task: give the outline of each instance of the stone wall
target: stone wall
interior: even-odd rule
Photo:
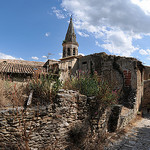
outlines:
[[[146,80],[150,79],[150,66],[145,66],[144,73],[144,80]]]
[[[112,55],[108,55],[105,53],[95,53],[97,54],[93,54],[81,57],[75,58],[70,58],[62,59],[59,65],[60,71],[61,69],[60,79],[64,81],[72,75],[73,75],[77,74],[80,69],[80,72],[89,73],[93,74],[96,71],[100,77],[107,81],[108,82],[113,86],[114,90],[120,91],[120,96],[121,96],[120,100],[120,104],[124,105],[124,106],[129,108],[132,109],[136,108],[136,111],[139,111],[141,108],[141,101],[143,97],[144,67],[141,62],[134,58],[128,57],[123,57]],[[132,101],[134,100],[133,95],[136,96],[136,101]]]
[[[59,63],[59,68],[61,72],[59,80],[60,79],[62,81],[64,81],[71,77],[72,72],[75,73],[76,73],[77,69],[78,71],[77,58],[74,56],[67,59],[68,58],[62,58],[60,62]]]
[[[121,105],[116,105],[109,108],[105,110],[100,106],[95,97],[87,97],[76,92],[71,90],[67,90],[61,89],[58,94],[56,101],[49,105],[45,106],[33,106],[24,110],[20,107],[16,109],[17,108],[1,109],[0,112],[0,150],[7,150],[18,149],[18,147],[21,149],[29,149],[34,150],[38,149],[41,150],[45,149],[52,150],[65,150],[74,149],[72,150],[80,149],[84,147],[84,149],[88,148],[92,149],[92,146],[96,144],[106,132],[113,132],[117,129],[124,128],[136,115],[136,110],[126,108]]]
[[[118,129],[122,129],[123,128],[127,125],[128,125],[129,122],[136,117],[137,113],[136,109],[129,109],[121,105],[114,105],[111,110],[111,113],[109,117],[108,126],[108,131],[110,132],[114,132]]]
[[[18,147],[23,150],[23,147],[28,147],[32,150],[41,149],[63,150],[68,148],[73,149],[77,149],[71,147],[75,146],[80,147],[85,140],[92,139],[90,143],[87,142],[89,147],[93,140],[93,143],[101,135],[107,132],[107,125],[109,113],[109,109],[105,110],[103,113],[98,110],[102,110],[98,108],[94,99],[95,98],[89,98],[76,92],[70,90],[66,91],[62,89],[59,91],[57,100],[52,104],[45,106],[39,106],[27,108],[24,112],[22,108],[14,109],[6,109],[0,110],[0,149],[5,150],[18,149]]]
[[[143,113],[147,113],[150,109],[150,80],[146,80],[145,82],[144,80],[144,97],[142,103],[142,105]]]
[[[123,107],[121,107],[121,110],[118,121],[117,128],[118,129],[124,128],[127,124],[128,125],[129,122],[136,117],[137,113],[136,109],[130,109]]]
[[[122,96],[121,103],[125,106],[129,108],[133,108],[135,107],[137,111],[138,111],[141,105],[141,100],[143,96],[143,91],[144,71],[144,66],[141,64],[142,63],[134,58],[116,56],[112,55],[108,55],[105,53],[95,53],[97,54],[93,54],[79,58],[78,63],[78,69],[84,72],[88,72],[92,73],[95,71],[97,72],[99,76],[110,82],[110,83],[114,88],[115,90],[119,90],[121,91],[120,95]],[[129,97],[134,93],[136,97],[136,102],[132,102],[133,98]]]

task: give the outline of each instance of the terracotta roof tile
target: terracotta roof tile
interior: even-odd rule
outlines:
[[[35,66],[42,66],[46,63],[45,62],[31,61],[22,60],[10,59],[0,59],[0,63],[4,62],[16,64],[21,64]]]
[[[19,64],[9,63],[3,62],[1,63],[0,64],[0,72],[3,73],[21,73],[32,74],[34,71],[34,67],[30,65]]]

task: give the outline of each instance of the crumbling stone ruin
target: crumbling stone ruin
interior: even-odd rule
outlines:
[[[0,128],[0,146],[4,149],[16,148],[16,146],[25,146],[26,142],[22,145],[21,132],[25,132],[23,135],[31,149],[41,149],[45,148],[69,150],[70,149],[77,149],[73,146],[81,147],[85,149],[87,145],[82,144],[87,142],[88,146],[97,141],[105,132],[114,132],[118,129],[124,128],[137,114],[143,107],[146,107],[149,102],[149,90],[150,82],[143,80],[148,80],[150,75],[150,71],[149,67],[145,67],[141,62],[134,58],[111,55],[107,55],[106,53],[98,53],[85,56],[78,55],[78,47],[79,45],[77,41],[73,25],[72,18],[71,18],[65,39],[62,44],[63,46],[63,55],[60,61],[49,60],[45,63],[38,65],[27,64],[29,69],[25,70],[26,64],[18,65],[14,65],[14,69],[8,71],[7,68],[4,72],[3,69],[12,64],[3,61],[0,64],[0,73],[10,74],[15,76],[22,73],[26,75],[30,74],[31,78],[35,71],[40,71],[44,73],[52,73],[56,75],[60,74],[60,80],[63,82],[69,78],[78,74],[78,71],[91,74],[97,73],[101,79],[105,80],[113,85],[114,90],[120,91],[119,104],[111,107],[107,109],[99,116],[96,110],[96,102],[94,98],[89,97],[82,95],[75,91],[61,89],[58,94],[57,103],[53,103],[49,105],[36,107],[27,108],[26,111],[10,109],[6,110],[0,110],[0,121],[1,119]],[[18,66],[17,71],[15,71],[15,66]],[[25,121],[28,127],[23,124]],[[32,130],[31,134],[25,134],[30,132]],[[145,93],[143,96],[143,90]],[[29,135],[29,137],[25,136]]]
[[[149,66],[145,66],[144,73],[144,80],[149,80],[150,78],[150,67]]]
[[[107,131],[112,131],[109,117],[112,110],[108,108],[100,117],[95,107],[96,102],[94,98],[89,98],[74,91],[70,90],[65,90],[61,89],[58,94],[57,103],[53,103],[49,105],[45,106],[38,106],[27,108],[24,112],[22,108],[12,109],[14,108],[0,110],[0,149],[4,150],[19,149],[17,148],[23,149],[28,146],[31,150],[54,149],[58,150],[71,149],[75,149],[84,147],[86,149],[94,147],[98,144],[97,143]],[[114,130],[119,129],[124,127],[134,115],[133,110],[128,111],[128,114],[124,114],[122,106],[115,106],[112,111],[113,113],[116,108],[119,109],[119,113],[117,115],[117,123]]]

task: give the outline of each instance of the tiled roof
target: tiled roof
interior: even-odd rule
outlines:
[[[44,67],[46,67],[50,65],[59,63],[60,62],[55,60],[49,59],[48,59],[43,66]]]
[[[35,66],[41,66],[42,67],[45,63],[45,62],[31,61],[22,60],[10,59],[0,59],[0,63],[4,62],[16,64],[21,64]]]
[[[19,64],[11,63],[3,62],[1,63],[0,64],[0,72],[3,73],[21,73],[32,74],[34,71],[34,67],[30,65]]]

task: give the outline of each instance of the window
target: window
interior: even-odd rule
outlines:
[[[73,55],[75,55],[75,48],[73,48]]]
[[[87,64],[87,62],[82,62],[82,64]]]
[[[70,56],[70,48],[68,48],[68,52],[67,55]]]
[[[66,53],[64,49],[63,51],[63,57],[67,56],[66,55]]]

